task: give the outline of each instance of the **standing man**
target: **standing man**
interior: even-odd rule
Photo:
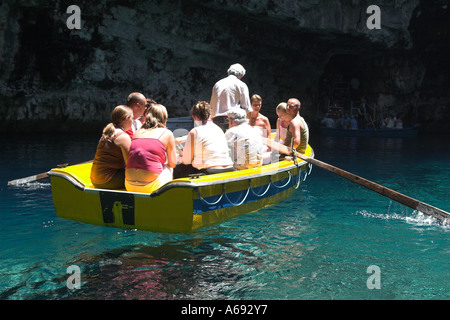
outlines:
[[[144,115],[146,108],[146,99],[144,95],[142,93],[134,92],[129,95],[127,99],[127,106],[132,109],[133,113],[133,122],[132,127],[133,133],[137,131],[142,125],[145,121],[145,117]]]
[[[245,75],[246,71],[241,64],[232,64],[227,71],[228,77],[220,80],[213,86],[210,104],[212,109],[211,112],[211,117],[214,123],[220,127],[225,132],[228,127],[227,118],[227,112],[232,108],[243,108],[247,113],[252,111],[250,103],[248,86],[240,79]]]
[[[286,137],[284,144],[286,146],[295,148],[297,152],[304,154],[308,145],[309,139],[309,129],[307,124],[303,117],[300,116],[300,108],[301,104],[299,100],[295,98],[290,98],[287,103],[287,113],[291,116],[292,120],[290,122],[287,130]]]

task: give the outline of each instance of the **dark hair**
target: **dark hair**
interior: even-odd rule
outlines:
[[[198,101],[191,109],[191,114],[192,116],[196,116],[199,120],[203,121],[207,121],[209,118],[211,114],[211,108],[209,103],[205,101]]]
[[[150,106],[158,104],[154,99],[148,98],[146,100],[146,104],[145,106],[147,110]]]

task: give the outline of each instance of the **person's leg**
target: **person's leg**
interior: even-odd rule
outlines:
[[[118,190],[121,189],[125,189],[125,183],[124,185],[125,177],[125,169],[120,169],[111,179],[111,180],[103,184],[97,184],[93,183],[93,184],[95,188],[104,189],[114,189]]]
[[[177,164],[173,171],[173,179],[189,177],[189,175],[193,174],[197,174],[202,172],[203,171],[199,170],[192,166],[192,164],[187,165],[185,164]]]

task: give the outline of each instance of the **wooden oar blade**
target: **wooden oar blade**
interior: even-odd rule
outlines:
[[[43,172],[45,173],[41,173],[27,177],[22,178],[14,180],[8,182],[8,185],[16,185],[14,186],[22,185],[27,183],[34,182],[45,179],[49,177],[48,172]],[[66,163],[64,164],[58,164],[57,167],[59,168],[63,168],[68,166],[70,164]],[[81,164],[93,162],[93,160],[88,160],[90,161],[82,162],[77,165]]]
[[[419,203],[416,208],[416,210],[430,216],[432,216],[441,221],[445,224],[450,224],[450,213],[425,203]]]
[[[45,179],[49,177],[47,173],[41,173],[39,174],[27,177],[14,180],[8,182],[8,185],[16,185],[14,186],[22,185],[27,183],[34,182],[40,180]]]

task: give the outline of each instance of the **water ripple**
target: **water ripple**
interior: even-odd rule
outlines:
[[[402,213],[376,213],[364,210],[356,212],[361,216],[369,218],[373,218],[385,220],[397,220],[402,221],[419,226],[436,226],[441,227],[444,229],[450,230],[450,222],[447,220],[443,222],[431,216],[425,214],[419,211],[413,211],[413,213],[409,215]]]

